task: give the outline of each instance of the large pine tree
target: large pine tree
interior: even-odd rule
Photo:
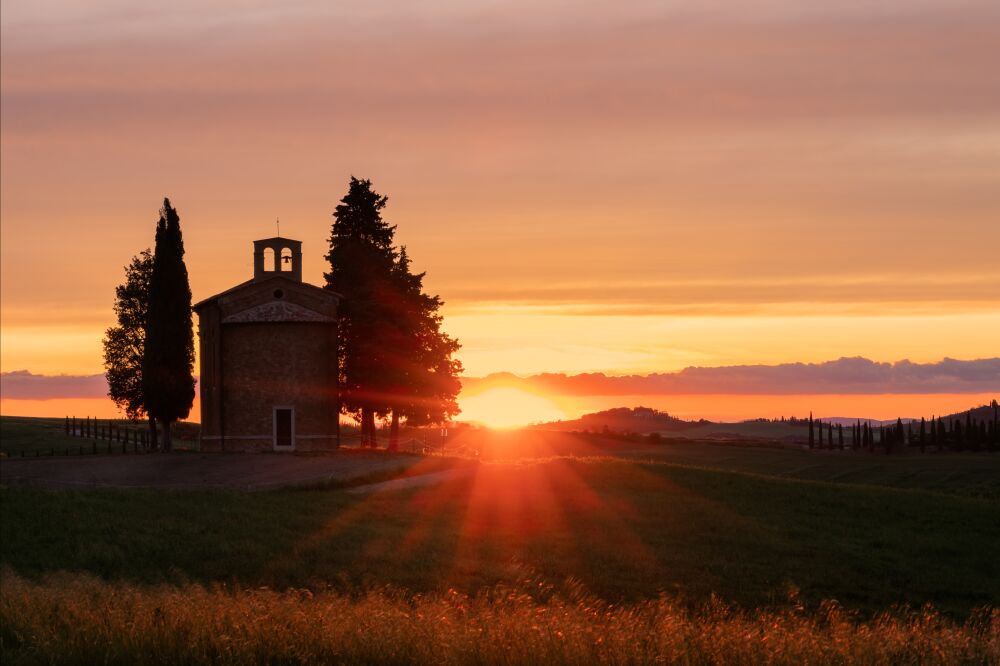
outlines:
[[[147,249],[134,257],[129,265],[125,267],[125,281],[117,287],[114,308],[118,325],[107,329],[103,342],[105,373],[109,388],[108,395],[129,419],[139,419],[147,415],[143,390],[142,367],[145,345],[150,281],[152,276],[153,254]],[[155,440],[155,421],[150,417],[151,441]]]
[[[400,418],[414,425],[442,422],[459,412],[456,399],[460,386],[461,363],[451,357],[460,345],[441,330],[440,297],[427,295],[423,289],[424,273],[413,274],[405,247],[397,249],[393,244],[395,228],[381,218],[388,199],[373,190],[370,181],[352,177],[347,193],[335,210],[328,259],[332,270],[325,275],[328,287],[344,297],[338,312],[338,330],[341,401],[343,411],[361,423],[362,445],[375,445],[375,417],[391,417],[390,449],[397,447]]]
[[[150,283],[145,348],[142,367],[144,399],[147,412],[163,425],[163,449],[172,450],[171,422],[188,417],[194,399],[195,385],[193,374],[194,346],[190,287],[186,267],[183,260],[184,250],[179,217],[168,198],[164,200],[157,225],[155,247]]]

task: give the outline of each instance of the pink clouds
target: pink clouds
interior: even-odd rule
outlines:
[[[937,363],[914,363],[905,360],[894,363],[878,363],[862,358],[842,358],[824,363],[796,363],[715,367],[690,367],[676,373],[655,373],[647,375],[610,376],[600,373],[569,375],[548,373],[521,378],[504,372],[483,378],[463,378],[464,390],[473,394],[492,385],[522,385],[556,395],[605,395],[736,394],[755,395],[778,394],[912,394],[1000,392],[1000,358],[961,361],[947,358]],[[98,398],[105,397],[107,388],[103,375],[41,375],[22,370],[0,374],[3,400],[41,400]]]
[[[517,385],[556,395],[660,395],[731,394],[735,395],[802,394],[919,394],[1000,392],[1000,358],[961,361],[947,358],[937,363],[915,363],[905,360],[894,363],[879,363],[860,357],[817,363],[788,363],[776,365],[751,365],[708,368],[690,367],[676,373],[622,376],[609,376],[599,373],[573,375],[543,374],[523,378],[503,373],[482,378],[464,380],[465,391],[475,392],[493,385]]]
[[[26,370],[0,373],[0,393],[4,400],[46,400],[92,398],[107,398],[107,385],[104,375],[44,375],[34,374]]]

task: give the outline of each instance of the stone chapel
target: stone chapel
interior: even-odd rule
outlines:
[[[201,451],[232,452],[255,451],[312,451],[335,449],[339,443],[339,403],[337,385],[337,310],[339,294],[302,282],[301,242],[277,236],[253,242],[253,278],[193,305],[199,318],[201,426]]]

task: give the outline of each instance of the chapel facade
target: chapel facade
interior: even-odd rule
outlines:
[[[220,452],[275,451],[279,452],[331,450],[339,446],[339,409],[337,351],[337,310],[339,294],[302,282],[301,241],[278,237],[253,241],[254,278],[193,305],[199,318],[201,426],[201,451]]]

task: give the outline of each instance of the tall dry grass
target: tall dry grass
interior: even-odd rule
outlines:
[[[331,592],[211,589],[199,585],[147,587],[105,582],[88,576],[62,574],[34,583],[6,570],[0,591],[0,655],[4,664],[39,663],[106,664],[328,664],[579,664],[600,663],[759,664],[909,664],[1000,663],[1000,610],[979,612],[963,623],[955,623],[930,610],[892,612],[863,622],[831,601],[810,612],[790,604],[786,610],[746,612],[713,602],[694,612],[667,599],[618,606],[591,597],[572,585],[559,590],[529,580],[517,588],[498,588],[474,597],[458,593],[422,596],[383,590],[353,597]]]

